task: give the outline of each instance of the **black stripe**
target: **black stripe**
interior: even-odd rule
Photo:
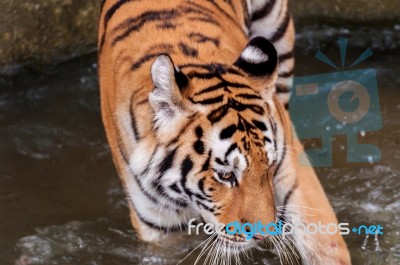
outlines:
[[[157,25],[157,28],[162,29],[174,29],[178,26],[177,25],[169,22],[164,22],[161,24]]]
[[[278,175],[280,169],[286,156],[287,149],[286,145],[286,141],[284,141],[283,149],[282,154],[282,156],[278,163],[275,171],[274,177],[274,179],[276,175]]]
[[[293,194],[293,193],[297,187],[298,186],[297,181],[296,181],[286,194],[284,198],[283,205],[281,206],[284,206],[283,209],[283,211],[279,217],[279,220],[283,222],[284,222],[288,221],[286,219],[285,213],[286,215],[286,207],[285,207],[287,205],[290,199],[290,198]]]
[[[174,69],[174,75],[176,83],[177,84],[180,91],[182,92],[188,87],[189,81],[188,77],[181,71],[178,69],[179,70]]]
[[[219,158],[217,157],[216,159],[215,157],[215,162],[220,165],[225,166],[228,164],[224,162]]]
[[[100,10],[102,10],[104,6],[106,0],[103,0],[101,1]]]
[[[174,46],[172,44],[164,43],[160,43],[153,45],[149,48],[147,53],[149,53],[153,51],[156,51],[165,50],[166,53],[172,53],[174,49]]]
[[[266,142],[271,143],[272,142],[270,138],[266,136],[264,136],[263,140]]]
[[[228,101],[228,103],[229,107],[239,112],[245,111],[245,110],[249,109],[254,112],[258,114],[263,115],[264,113],[264,109],[257,105],[251,104],[245,104],[230,98]]]
[[[166,145],[169,146],[170,146],[177,143],[182,135],[192,123],[196,121],[196,114],[193,115],[188,117],[187,119],[189,120],[182,128],[172,141],[171,141]]]
[[[150,157],[149,161],[144,169],[141,173],[140,175],[144,175],[148,174],[148,173],[150,169],[150,167],[153,161],[155,155],[158,150],[158,145],[154,148],[153,152]]]
[[[284,36],[289,25],[290,20],[290,16],[288,8],[287,8],[284,19],[283,20],[280,25],[272,36],[271,35],[270,41],[273,42],[273,43],[278,41]]]
[[[228,68],[226,71],[231,74],[240,75],[238,76],[242,76],[244,75],[240,72],[232,68]]]
[[[158,179],[152,182],[152,184],[154,188],[163,199],[166,200],[170,201],[174,206],[179,206],[184,208],[188,206],[188,203],[182,199],[175,199],[169,196],[161,182],[162,182],[161,178],[163,175],[161,174]]]
[[[211,152],[212,154],[211,149],[208,154],[208,156],[205,162],[202,166],[202,168],[200,172],[203,172],[208,170],[210,166],[211,154]]]
[[[294,54],[293,56],[293,51],[289,51],[289,52],[283,54],[279,54],[278,58],[280,63],[288,59],[289,59],[293,58]]]
[[[214,16],[215,14],[215,12],[210,9],[207,8],[199,4],[189,1],[185,2],[185,4],[191,5],[193,7],[197,8],[197,10],[199,10],[203,11],[203,14],[205,14],[209,16]]]
[[[225,154],[225,158],[227,158],[231,152],[238,148],[238,146],[235,142],[234,144],[232,144],[226,152]]]
[[[177,183],[176,183],[169,185],[169,188],[177,193],[182,193],[182,192],[179,188]]]
[[[113,31],[116,31],[120,29],[127,29],[123,33],[114,38],[112,44],[113,46],[124,39],[129,36],[132,32],[140,30],[146,23],[156,21],[167,21],[176,18],[179,14],[176,9],[169,9],[171,10],[152,11],[148,11],[141,14],[140,15],[126,20],[117,26]]]
[[[264,122],[256,120],[252,120],[252,122],[256,127],[262,131],[266,131],[267,129],[267,128]]]
[[[146,103],[148,103],[148,99],[146,98],[144,99],[143,100],[138,102],[136,105],[138,106],[142,105]]]
[[[211,203],[214,202],[210,199],[206,197],[202,194],[197,193],[193,193],[192,197],[193,195],[194,197],[203,201],[206,201]]]
[[[134,1],[139,1],[137,0],[119,0],[118,2],[113,5],[110,9],[108,9],[104,17],[104,30],[103,35],[102,35],[99,49],[99,53],[101,52],[103,45],[104,47],[105,36],[108,24],[108,23],[111,18],[116,12],[119,8],[120,8],[125,4]],[[104,6],[105,0],[103,0],[101,7],[101,11],[102,10]]]
[[[120,154],[127,165],[129,164],[129,160],[127,155],[126,152],[126,151],[123,146],[122,139],[121,141],[120,136],[118,132],[117,133],[117,140],[116,138],[118,148],[120,153]]]
[[[167,144],[167,146],[170,146],[178,142],[182,134],[187,131],[188,127],[194,122],[196,121],[195,116],[196,118],[196,114],[193,114],[186,119],[189,120],[182,128],[179,132],[175,137],[175,139],[174,139]]]
[[[134,177],[139,186],[140,189],[145,196],[151,201],[156,204],[158,204],[158,200],[145,190],[140,180],[137,175],[133,174],[130,167],[129,166],[129,160],[128,158],[122,142],[119,135],[118,128],[116,133],[117,135],[117,145],[121,155],[122,156],[124,161],[126,164],[127,167],[128,165],[129,170]],[[156,151],[154,151],[153,156],[155,152]],[[152,159],[151,159],[149,163],[150,163]],[[157,148],[154,149],[157,150]]]
[[[237,94],[236,97],[238,97],[246,99],[263,99],[260,96],[252,94],[248,94],[242,93],[241,94]]]
[[[173,183],[173,184],[169,186],[169,188],[177,193],[182,193],[182,192],[179,188],[177,184],[178,183]]]
[[[293,70],[288,70],[290,71],[279,73],[278,72],[278,76],[283,78],[287,78],[293,76]]]
[[[114,4],[110,9],[108,9],[104,17],[104,29],[106,29],[109,21],[119,8],[120,8],[125,4],[134,1],[139,1],[137,0],[120,0]]]
[[[161,55],[165,55],[165,52],[160,52],[158,53],[148,54],[142,57],[134,63],[132,64],[131,69],[133,71],[139,68],[145,63]]]
[[[187,156],[184,160],[181,165],[181,178],[180,182],[182,187],[183,188],[185,193],[190,197],[194,194],[186,187],[187,176],[188,174],[192,169],[193,167],[193,163],[189,156]]]
[[[158,200],[147,191],[143,186],[140,180],[137,175],[133,174],[130,167],[129,166],[129,160],[125,150],[123,146],[122,140],[120,138],[119,133],[117,128],[117,145],[122,156],[130,172],[134,177],[142,193],[151,201],[156,204],[159,204]],[[176,208],[180,206],[185,207],[187,207],[187,203],[180,201],[175,200],[172,198],[166,198],[168,199],[173,203],[172,207]],[[146,167],[142,173],[142,175],[147,174],[148,170],[150,169],[151,163],[156,152],[158,148],[156,147],[153,153],[149,162],[146,166]],[[167,158],[167,160],[164,160],[166,165],[165,166],[167,167],[169,163]],[[160,169],[161,171],[161,166]]]
[[[213,124],[218,122],[227,114],[229,110],[229,106],[225,105],[214,110],[210,113],[207,116],[208,120]]]
[[[226,17],[235,25],[238,27],[243,34],[244,35],[246,35],[243,29],[239,23],[238,24],[237,20],[230,15],[222,8],[213,0],[208,0],[206,1],[210,3],[215,7]]]
[[[198,43],[204,43],[209,42],[213,43],[216,47],[219,47],[220,43],[219,39],[217,38],[210,37],[205,35],[201,33],[195,33],[193,32],[189,34],[189,38]]]
[[[166,171],[172,167],[174,160],[177,149],[176,147],[175,149],[174,149],[168,153],[160,164],[159,166],[159,170],[158,170],[160,174],[162,174],[166,172]]]
[[[157,225],[150,221],[146,219],[142,216],[140,214],[136,208],[133,204],[133,202],[130,203],[133,205],[131,205],[134,209],[139,221],[145,224],[149,227],[155,230],[162,231],[165,233],[182,231],[182,227],[183,229],[187,229],[187,224],[185,223],[180,224],[172,226],[163,226]]]
[[[207,116],[208,120],[213,124],[219,122],[228,112],[230,108],[231,108],[239,112],[245,111],[246,110],[250,110],[255,113],[260,115],[264,115],[264,109],[257,105],[251,104],[243,104],[235,100],[231,99],[229,99],[227,104],[224,105],[214,110],[210,113]]]
[[[136,141],[139,141],[141,138],[138,131],[136,118],[133,111],[133,101],[135,93],[133,93],[131,97],[129,109],[129,113],[131,118],[131,128],[133,129],[134,137]]]
[[[280,77],[287,78],[293,76],[293,69],[290,69],[292,70],[288,70],[287,72],[278,73],[279,78]]]
[[[276,122],[270,120],[272,128],[272,133],[274,140],[274,150],[277,151],[277,126]]]
[[[123,144],[121,137],[121,135],[114,119],[112,119],[113,127],[115,128],[117,147],[120,154],[120,155],[126,164],[129,165],[129,161],[127,152],[124,147]],[[108,100],[107,99],[107,104],[105,105],[107,108],[107,113],[111,113],[110,101]],[[116,162],[115,164],[117,164]]]
[[[134,175],[134,177],[136,181],[138,184],[139,188],[143,194],[144,194],[146,198],[153,202],[155,204],[159,204],[159,203],[158,199],[153,196],[144,188],[142,183],[138,176],[136,175]]]
[[[251,25],[250,16],[248,7],[247,2],[246,0],[241,0],[241,3],[244,17],[244,21],[246,28],[248,28],[249,29]]]
[[[152,182],[154,188],[158,193],[161,197],[168,200],[174,204],[183,207],[187,207],[188,203],[180,199],[176,199],[169,196],[164,187],[162,184],[162,178],[167,170],[171,168],[173,164],[174,160],[177,151],[177,147],[176,149],[171,150],[164,158],[162,162],[159,165],[159,175],[157,179]]]
[[[156,180],[153,184],[153,185],[157,191],[159,191],[164,198],[167,199],[173,203],[172,207],[176,208],[187,207],[187,203],[180,201],[174,199],[168,196],[165,196],[164,188],[158,188],[161,187],[161,186],[158,180]],[[143,185],[141,181],[137,175],[134,175],[134,177],[139,186],[139,188],[141,191],[146,197],[148,199],[151,201],[155,204],[160,204],[160,203],[157,198],[150,194]],[[145,169],[143,170],[142,175],[143,175],[147,174],[150,168],[154,155],[155,155],[158,148],[156,147],[153,152],[150,159],[149,163],[147,164]]]
[[[171,20],[182,14],[181,13],[177,11],[179,10],[172,8],[174,9],[150,10],[146,11],[135,16],[126,18],[123,22],[120,23],[112,29],[112,32],[115,33],[120,30],[124,30],[124,32],[132,27],[142,27],[147,21],[166,22],[174,22]]]
[[[220,23],[216,20],[213,18],[216,17],[215,12],[207,8],[193,2],[189,2],[185,2],[186,5],[191,5],[189,6],[184,6],[180,7],[182,11],[188,14],[192,13],[197,14],[202,16],[200,17],[189,17],[188,20],[191,21],[199,21],[212,24],[219,27]]]
[[[189,78],[206,79],[212,79],[217,77],[215,73],[201,73],[194,71],[192,71],[187,74],[187,75]]]
[[[185,56],[197,58],[198,56],[198,50],[182,42],[179,42],[178,46],[180,50]]]
[[[247,151],[251,150],[250,149],[250,142],[245,135],[241,140],[242,144],[243,144],[243,148]]]
[[[225,2],[231,7],[232,11],[234,11],[236,14],[236,10],[232,2],[232,0],[224,0],[224,2]]]
[[[237,126],[234,124],[232,125],[231,125],[223,129],[220,134],[220,139],[223,140],[231,138],[233,135],[237,130]]]
[[[208,196],[205,192],[204,187],[205,177],[204,177],[200,179],[198,183],[198,188],[202,193],[204,196]]]
[[[224,88],[232,87],[237,88],[250,88],[248,85],[240,83],[222,82],[219,83],[210,87],[205,88],[201,90],[202,91],[196,93],[195,96],[197,96],[205,93],[212,92],[219,89]]]
[[[196,199],[196,203],[199,207],[200,206],[206,210],[208,210],[208,211],[213,213],[214,211],[214,209],[212,208],[210,208],[201,202],[197,200]]]
[[[197,153],[201,155],[205,153],[205,151],[204,142],[200,140],[197,140],[193,145],[193,147],[196,152]]]
[[[199,126],[198,125],[195,129],[195,133],[198,138],[200,139],[203,135],[203,129]]]
[[[183,69],[184,68],[188,68],[192,67],[195,68],[199,68],[207,70],[211,72],[217,73],[219,69],[223,69],[225,73],[224,67],[225,69],[226,65],[218,63],[201,64],[193,63],[187,63],[189,64],[185,64],[179,65],[179,68]]]
[[[209,105],[213,104],[220,103],[223,101],[224,97],[221,95],[214,98],[211,98],[198,101],[196,101],[191,98],[190,99],[191,102],[195,104]]]
[[[290,88],[289,90],[288,86],[278,83],[277,85],[276,83],[276,92],[279,93],[286,93],[290,92]]]
[[[257,10],[252,14],[251,21],[255,21],[265,17],[270,13],[274,6],[276,2],[276,0],[266,0],[264,6]]]
[[[243,76],[243,74],[235,69],[229,65],[213,62],[212,62],[208,64],[200,64],[192,63],[179,65],[179,68],[183,69],[184,68],[191,68],[191,67],[195,68],[199,68],[204,69],[215,74],[223,74],[228,73]]]
[[[193,163],[189,156],[187,156],[182,163],[181,168],[181,172],[182,178],[186,179],[186,178],[188,174],[192,169],[193,167]]]
[[[215,20],[210,18],[200,17],[189,17],[188,20],[191,21],[198,21],[211,24],[216,26],[220,27],[220,26],[219,22]]]
[[[287,110],[289,110],[289,103],[288,102],[284,104],[284,108]]]

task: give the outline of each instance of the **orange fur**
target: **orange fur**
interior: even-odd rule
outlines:
[[[275,92],[278,75],[293,64],[292,51],[294,39],[294,30],[291,18],[281,36],[277,55],[290,61],[264,73],[247,66],[272,61],[276,49],[264,50],[257,43],[265,43],[263,39],[248,43],[250,29],[246,21],[256,20],[256,11],[248,15],[246,1],[205,1],[125,1],[109,0],[104,2],[99,27],[99,68],[102,116],[115,164],[129,196],[132,223],[140,237],[146,241],[160,241],[165,237],[161,230],[168,232],[186,222],[188,215],[211,222],[227,223],[235,221],[271,223],[277,219],[276,207],[298,198],[296,204],[321,210],[311,221],[338,222],[312,168],[301,168],[296,159],[302,148],[292,133],[291,123]],[[330,246],[331,241],[341,247],[320,256],[321,264],[350,264],[346,246],[340,235],[316,238],[323,246]],[[303,255],[303,264],[312,264],[319,257],[307,258],[315,254]],[[261,49],[245,51],[249,47],[257,47]],[[224,152],[226,161],[218,161]],[[234,240],[242,240],[243,236],[237,235]],[[157,214],[159,218],[158,224],[153,219]],[[229,156],[229,144],[233,155]],[[303,242],[298,242],[298,247],[302,247]],[[280,4],[285,7],[286,0]],[[224,132],[230,136],[223,137]],[[221,84],[220,88],[212,89]]]

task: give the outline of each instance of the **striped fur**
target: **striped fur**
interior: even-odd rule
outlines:
[[[302,198],[302,182],[298,175],[297,159],[298,149],[284,106],[287,102],[289,82],[292,76],[294,31],[286,0],[240,1],[206,0],[178,1],[126,0],[107,0],[103,3],[99,29],[99,67],[102,114],[114,161],[129,196],[132,223],[141,238],[146,241],[161,241],[172,232],[184,229],[188,221],[193,218],[216,224],[235,221],[271,223],[280,218],[290,221],[293,213],[277,211],[282,206],[289,205],[293,198]],[[242,235],[226,236],[227,240],[239,250],[255,246],[258,236],[247,242]],[[337,222],[314,173],[311,183],[317,185],[317,193],[330,221]],[[299,234],[294,241],[298,248],[307,250]],[[308,255],[303,255],[304,264],[313,264]],[[345,249],[343,239],[339,236],[334,239]],[[300,208],[295,213],[299,213],[304,209]],[[300,205],[303,199],[297,199]],[[315,206],[308,202],[307,206]]]

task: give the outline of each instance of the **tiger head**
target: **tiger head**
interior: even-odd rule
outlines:
[[[284,148],[283,111],[274,95],[277,76],[277,53],[272,43],[261,37],[256,37],[250,41],[234,63],[230,65],[220,64],[188,64],[177,67],[168,55],[159,56],[152,65],[151,72],[154,88],[149,97],[149,101],[154,113],[154,126],[157,139],[167,147],[179,146],[176,152],[179,157],[177,176],[179,180],[171,179],[170,184],[174,198],[186,201],[200,214],[204,221],[215,224],[227,224],[231,222],[250,223],[260,222],[266,224],[277,221],[274,198],[273,177],[283,158]],[[226,239],[235,244],[249,244],[243,235],[226,235]],[[250,240],[253,244],[256,239],[261,239],[259,235]]]

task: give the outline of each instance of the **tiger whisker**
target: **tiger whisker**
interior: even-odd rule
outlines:
[[[196,247],[190,252],[180,261],[176,264],[178,265],[182,262],[195,251],[204,244],[208,242],[210,240],[211,240],[214,235],[213,233],[212,235],[211,235],[200,243],[200,244]]]
[[[205,251],[213,244],[209,244],[214,242],[212,240],[216,237],[214,236],[218,236],[217,233],[215,233],[211,235],[206,241],[207,241],[205,245],[204,245],[195,262],[194,265],[196,265],[199,260],[205,253]]]

